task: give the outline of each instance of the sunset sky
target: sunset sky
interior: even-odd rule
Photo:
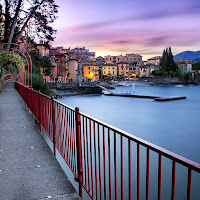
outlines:
[[[200,49],[200,0],[169,0],[165,1],[161,0],[56,0],[57,5],[59,5],[58,14],[58,18],[53,26],[57,31],[56,38],[52,46],[63,46],[66,48],[71,47],[71,48],[84,46],[92,51],[96,51],[96,56],[114,55],[118,55],[128,53],[134,53],[143,55],[143,59],[162,54],[164,48],[171,46],[174,55],[183,51],[189,50],[196,51]]]

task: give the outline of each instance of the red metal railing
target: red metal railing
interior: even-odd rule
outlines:
[[[98,120],[80,112],[78,108],[74,109],[29,88],[18,83],[16,83],[15,87],[41,126],[54,144],[54,154],[58,150],[74,174],[76,181],[79,182],[79,193],[82,198],[83,194],[82,187],[87,192],[92,199],[151,199],[176,199],[191,199],[192,173],[196,173],[194,179],[193,186],[198,186],[200,183],[200,164],[196,163],[178,155],[148,142]],[[184,181],[187,186],[187,191],[185,197],[183,190],[179,188]],[[193,195],[195,200],[199,198],[199,189],[197,188]],[[177,175],[181,173],[181,177]]]

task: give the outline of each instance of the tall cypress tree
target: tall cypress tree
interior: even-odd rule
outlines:
[[[167,53],[165,49],[164,49],[161,61],[161,64],[160,64],[162,68],[162,70],[165,70],[167,66]]]
[[[175,72],[175,70],[176,72],[178,68],[175,62],[174,61],[172,51],[171,52],[171,47],[164,49],[161,62],[162,70],[167,71],[169,73],[171,71]]]

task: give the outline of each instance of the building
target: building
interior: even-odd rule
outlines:
[[[82,82],[82,67],[80,62],[77,61],[79,60],[74,59],[70,59],[68,62],[68,81],[71,82]]]
[[[128,78],[130,79],[131,78],[136,78],[136,77],[138,74],[138,70],[139,66],[138,68],[136,64],[130,64],[132,65],[129,64]]]
[[[130,63],[142,63],[142,56],[137,54],[132,54],[134,53],[130,54],[126,54],[127,62]]]
[[[67,60],[67,55],[66,55],[55,50],[50,50],[50,52],[49,53],[52,65],[52,75],[55,80],[56,81],[61,82],[65,82],[67,81],[67,77],[68,69],[67,64],[68,58]]]
[[[39,43],[41,44],[37,44],[37,48],[38,52],[41,57],[49,57],[50,51],[50,49],[46,47],[46,45],[41,42]]]
[[[128,78],[129,76],[129,63],[124,61],[125,62],[122,61],[117,63],[118,71],[117,75],[121,77],[122,75],[124,78]]]
[[[126,57],[121,55],[117,56],[113,56],[107,55],[109,56],[105,56],[105,63],[109,63],[116,64],[120,62],[124,62],[128,60],[127,59]]]
[[[141,67],[139,67],[138,70],[138,75],[140,78],[143,77],[148,77],[150,74],[150,68],[145,66]]]
[[[95,59],[96,65],[101,66],[105,63],[105,59],[101,56],[100,56]]]
[[[190,60],[188,59],[180,59],[176,61],[175,61],[178,67],[183,73],[192,72],[192,64]]]
[[[117,77],[117,65],[113,64],[104,64],[101,69],[102,76],[106,76]]]
[[[159,66],[160,66],[161,61],[162,57],[160,56],[155,56],[157,57],[149,58],[147,63],[152,64]]]
[[[112,64],[114,63],[115,65],[116,61],[116,56],[112,56],[108,55],[109,56],[105,56],[105,63],[109,63]]]
[[[86,64],[82,64],[82,67],[83,77],[88,78],[88,80],[99,80],[99,66],[95,65],[94,63],[92,64],[93,63],[90,63]]]
[[[70,60],[71,59],[75,59],[82,63],[93,61],[94,61],[95,57],[95,52],[90,52],[89,49],[84,48],[86,47],[80,47],[82,48],[77,47],[73,49],[70,48],[70,47],[66,49],[62,47],[57,47],[53,48],[53,49],[61,53],[67,54]]]
[[[149,63],[143,66],[146,67],[150,69],[150,74],[152,74],[152,72],[156,70],[160,70],[160,66],[153,64]]]

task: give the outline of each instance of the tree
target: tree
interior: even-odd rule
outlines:
[[[167,71],[169,75],[170,71],[175,72],[173,71],[177,71],[178,68],[173,58],[173,53],[172,55],[171,47],[164,49],[161,61],[162,70]]]
[[[32,26],[36,28],[36,33],[39,38],[44,40],[44,42],[48,43],[54,39],[52,35],[56,32],[49,24],[50,24],[55,21],[57,17],[56,15],[58,6],[56,5],[54,0],[28,0],[31,4],[30,8],[26,11],[23,10],[23,5],[22,0],[5,0],[5,21],[4,42],[12,42],[18,40],[21,36],[30,21],[34,24]]]
[[[188,72],[184,74],[183,80],[187,83],[191,83],[192,79],[192,73],[190,72]]]
[[[198,62],[194,64],[192,66],[193,71],[194,70],[200,70],[200,62]]]

